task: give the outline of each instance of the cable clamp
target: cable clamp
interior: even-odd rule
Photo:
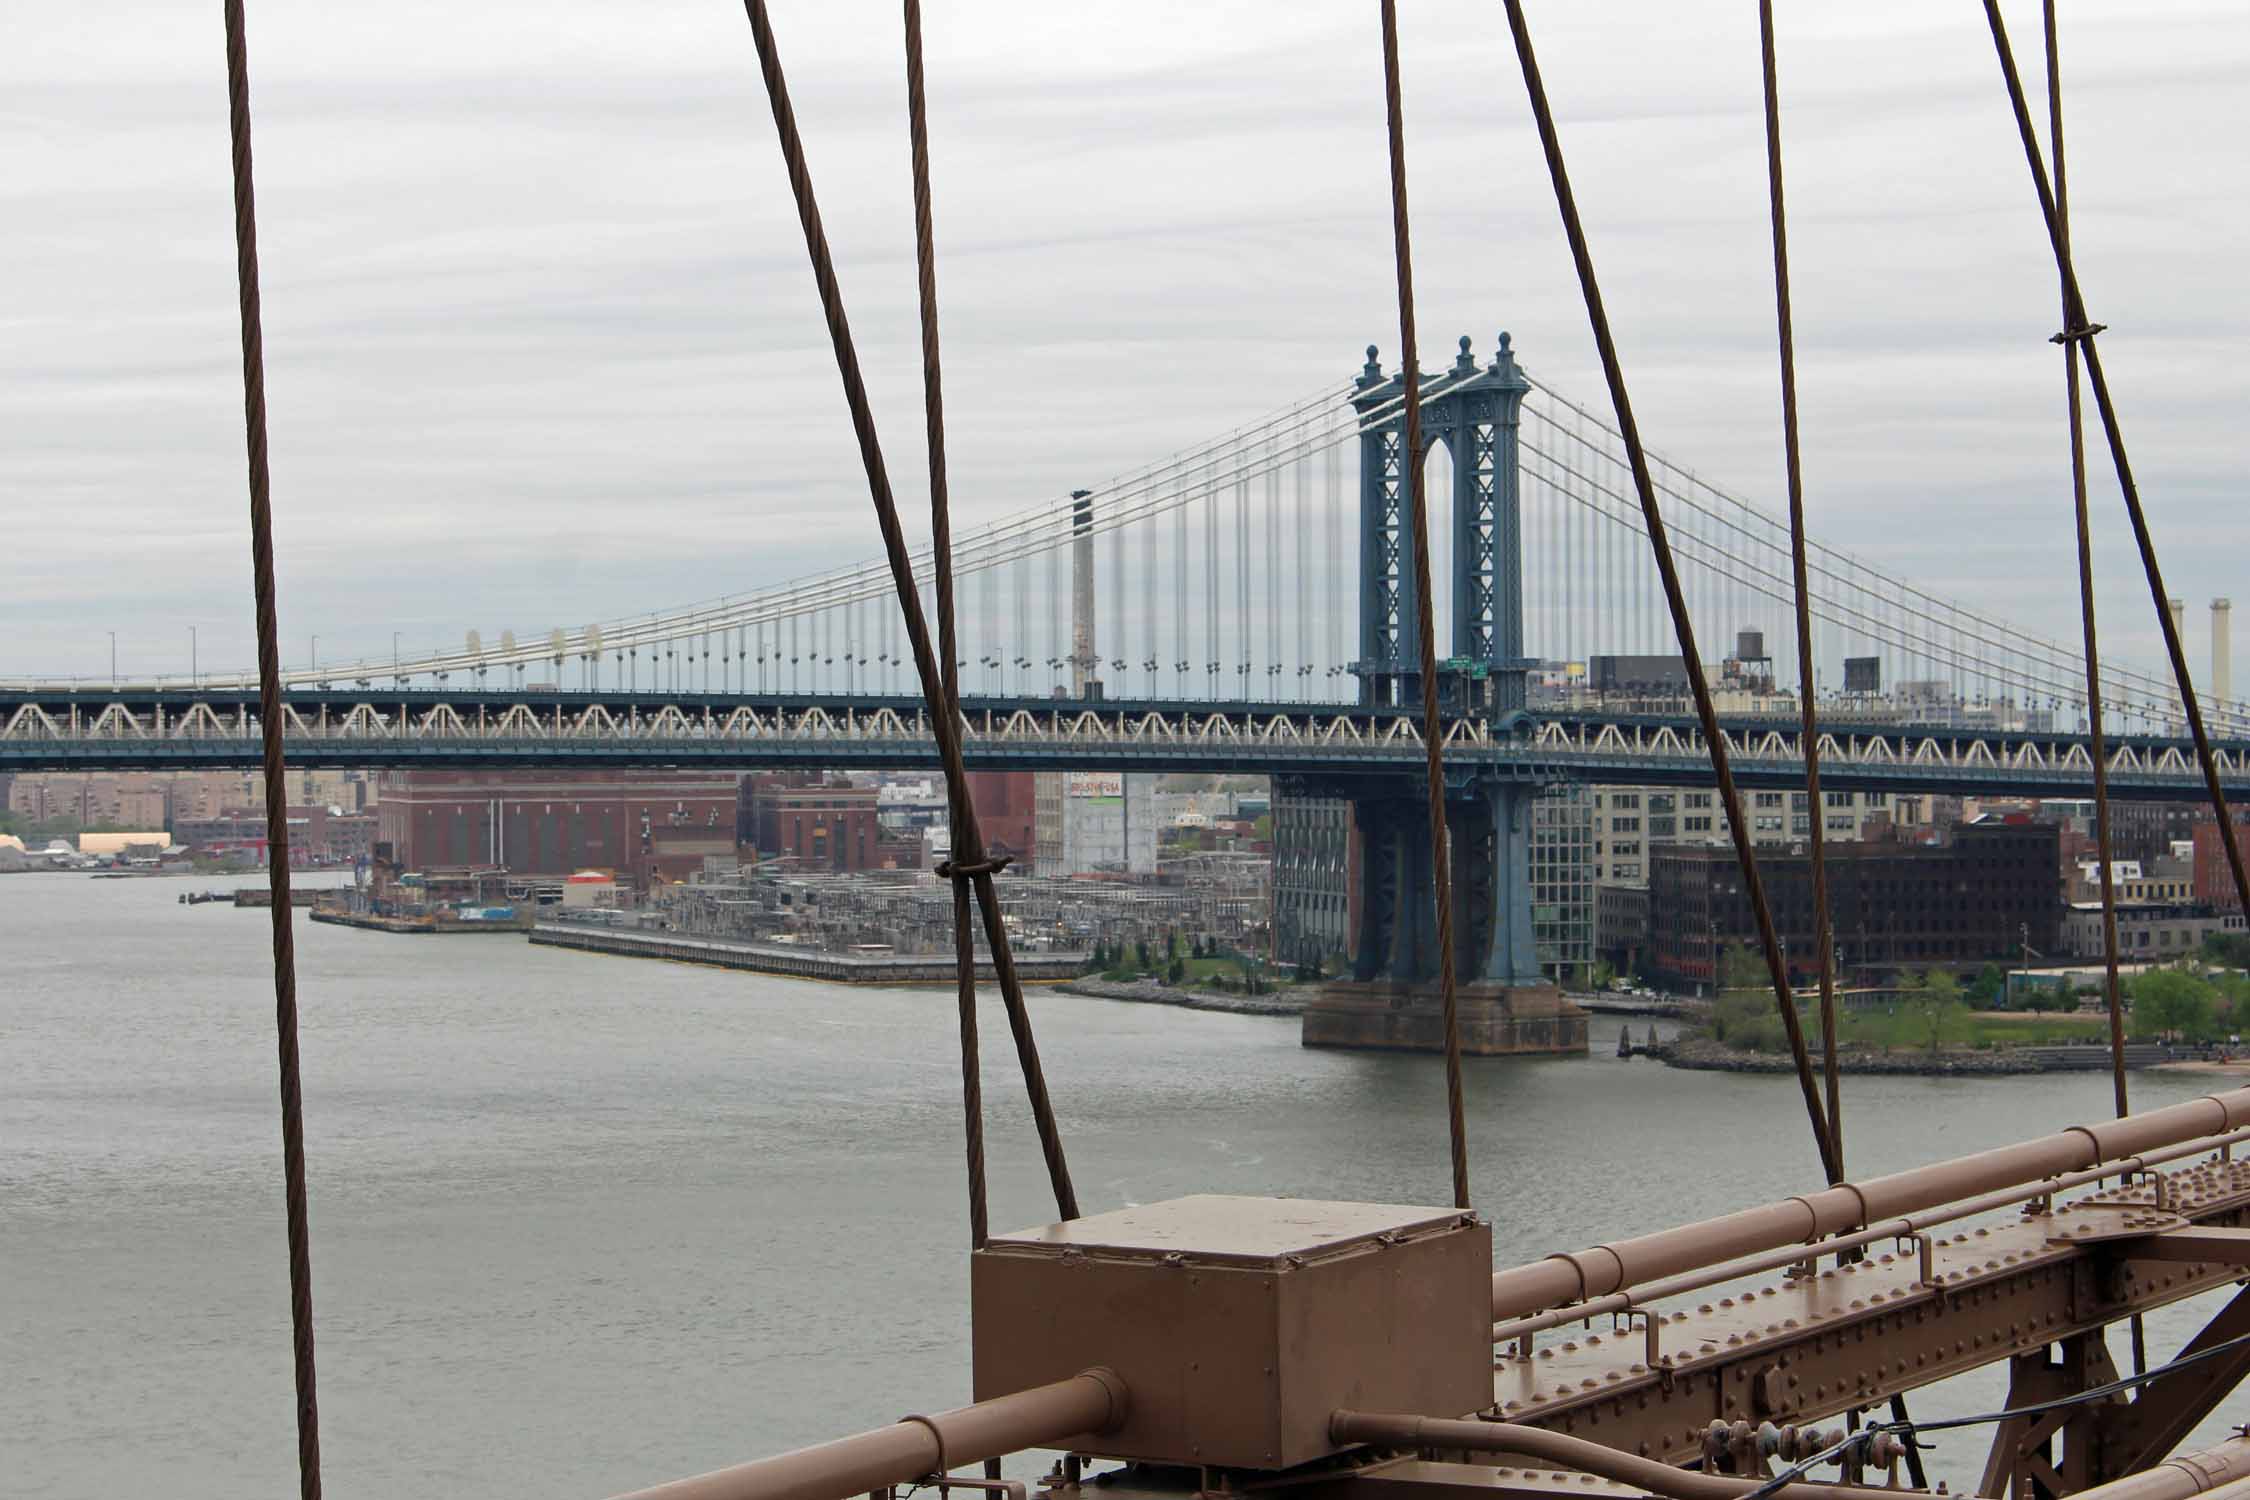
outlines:
[[[2089,339],[2102,332],[2107,331],[2108,324],[2089,323],[2078,327],[2064,330],[2050,337],[2050,342],[2061,345],[2065,345]]]
[[[934,873],[942,878],[959,881],[971,879],[977,876],[996,874],[1012,864],[1012,856],[1001,854],[986,857],[978,861],[966,862],[945,861],[936,866]]]

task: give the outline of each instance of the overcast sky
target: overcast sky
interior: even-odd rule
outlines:
[[[396,629],[409,651],[681,604],[873,553],[876,537],[741,10],[720,0],[400,0],[381,6],[251,0],[250,30],[284,655],[387,655]],[[1010,511],[1134,466],[1355,371],[1367,342],[1396,352],[1376,9],[1370,4],[985,3],[931,6],[928,56],[954,495],[968,517]],[[192,623],[205,669],[252,659],[222,40],[216,3],[15,3],[0,35],[0,673],[106,672],[111,629],[127,673],[184,670]],[[2052,266],[1980,13],[1972,0],[1882,4],[1793,0],[1779,28],[1809,509],[1819,535],[2057,636],[2076,632]],[[2173,590],[2190,599],[2194,665],[2207,663],[2202,608],[2216,592],[2250,601],[2245,252],[2250,243],[2250,8],[2235,0],[2066,0],[2063,10],[2075,248]],[[1748,0],[1540,0],[1531,19],[1647,438],[1738,493],[1778,508],[1781,484],[1754,5]],[[1426,347],[1508,328],[1533,373],[1594,403],[1602,387],[1498,4],[1407,0],[1402,19],[1419,312]],[[920,402],[898,7],[852,0],[776,0],[777,29],[902,501],[921,508]],[[2155,662],[2150,610],[2103,460],[2095,492],[2109,650]],[[2009,7],[2036,88],[2037,6]]]

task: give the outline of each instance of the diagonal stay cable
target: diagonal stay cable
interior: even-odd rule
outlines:
[[[254,594],[259,676],[260,723],[283,1142],[286,1222],[301,1500],[320,1500],[321,1480],[297,998],[294,966],[293,921],[273,539],[245,21],[243,0],[225,0],[224,16]]]
[[[903,16],[931,515],[934,591],[938,625],[943,700],[933,708],[950,722],[958,722],[958,667],[935,269],[920,0],[903,0]],[[957,863],[951,886],[971,1240],[972,1248],[982,1249],[989,1235],[970,888]],[[965,786],[959,797],[948,778],[949,828],[964,828]],[[971,856],[971,862],[981,862],[981,849]]]
[[[1451,1169],[1455,1207],[1470,1207],[1467,1163],[1445,787],[1442,759],[1443,730],[1435,651],[1428,513],[1422,482],[1421,422],[1397,31],[1396,0],[1381,0],[1381,22],[1397,290],[1401,333],[1401,377],[1405,414],[1400,472],[1401,497],[1410,507],[1419,645],[1420,684],[1443,1023]]]
[[[1786,475],[1791,546],[1801,725],[1810,817],[1808,821],[1814,923],[1816,930],[1823,1051],[1823,1078],[1831,1158],[1828,1164],[1831,1186],[1843,1180],[1843,1140],[1840,1099],[1840,1063],[1833,937],[1825,849],[1825,812],[1821,784],[1798,412],[1788,260],[1772,0],[1758,0]]]
[[[1828,1128],[1770,908],[1757,869],[1753,847],[1688,610],[1624,379],[1520,0],[1505,0],[1506,12],[1548,168],[1633,477],[1720,794],[1728,815],[1729,829],[1758,930],[1822,1165],[1831,1183],[1842,1179],[1839,1159]]]
[[[2089,321],[2066,232],[2037,141],[2026,98],[1997,0],[1985,0],[1985,12],[2062,283],[2066,327],[2053,338],[2057,343],[2082,343],[2086,374],[2093,393],[2177,685],[2240,902],[2250,911],[2250,887],[2236,830],[2226,802],[2212,746],[2179,635],[2168,606],[2168,596],[2096,342],[2101,326]]]
[[[989,949],[1010,1023],[1059,1215],[1063,1219],[1078,1218],[1078,1208],[994,883],[994,874],[1006,861],[987,858],[963,764],[960,721],[951,706],[921,608],[910,553],[904,536],[782,68],[764,0],[744,0],[769,101],[854,430],[946,780],[949,806],[960,808],[960,822],[952,831],[954,855],[948,875],[968,877],[981,912]]]

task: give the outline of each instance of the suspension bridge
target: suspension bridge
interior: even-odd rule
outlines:
[[[1530,934],[1526,803],[1544,787],[1573,783],[1709,785],[1710,744],[1691,712],[1616,430],[1524,373],[1505,334],[1486,360],[1463,337],[1452,365],[1419,381],[1433,535],[1444,538],[1431,615],[1449,633],[1435,682],[1422,681],[1410,541],[1415,479],[1404,459],[1403,383],[1369,352],[1356,377],[1112,482],[957,537],[965,762],[976,769],[1249,772],[1275,776],[1286,791],[1351,799],[1364,842],[1360,975],[1426,980],[1436,949],[1429,891],[1421,702],[1434,693],[1442,704],[1464,972],[1503,985],[1540,981]],[[772,589],[540,635],[469,636],[460,652],[309,666],[287,673],[282,726],[291,764],[334,768],[928,766],[936,754],[928,711],[910,677],[886,564],[876,560]],[[2072,649],[1928,592],[1864,560],[1822,546],[1812,568],[1815,659],[1842,669],[1820,705],[1824,784],[1835,790],[2081,796],[2092,791],[2082,660]],[[1803,787],[1805,750],[1794,696],[1776,691],[1770,662],[1795,655],[1786,524],[1669,461],[1657,465],[1699,639],[1737,643],[1719,676],[1725,745],[1744,784]],[[226,675],[111,684],[53,680],[0,685],[0,769],[218,769],[258,764],[261,726],[253,678]],[[2104,661],[2111,795],[2165,801],[2203,795],[2169,678]],[[2217,682],[2205,704],[2225,781],[2250,796],[2250,713]]]

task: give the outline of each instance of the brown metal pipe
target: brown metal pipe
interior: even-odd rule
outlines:
[[[890,1486],[908,1484],[937,1472],[1085,1433],[1104,1433],[1125,1420],[1127,1389],[1115,1372],[1096,1366],[1064,1380],[927,1417],[913,1416],[887,1427],[637,1491],[617,1500],[841,1500]]]
[[[1337,1443],[1517,1454],[1624,1483],[1673,1500],[1737,1500],[1769,1482],[1753,1477],[1711,1475],[1683,1469],[1577,1437],[1518,1424],[1338,1410],[1330,1418],[1330,1437]],[[1774,1500],[1898,1500],[1899,1490],[1798,1480],[1768,1491]],[[2173,1500],[2167,1496],[2144,1500]]]
[[[2250,1439],[2237,1436],[2207,1450],[2181,1455],[2120,1479],[2079,1491],[2073,1500],[2186,1500],[2204,1494],[2215,1500],[2250,1500]]]
[[[1493,1317],[1503,1322],[1562,1304],[1602,1297],[1626,1287],[1866,1227],[1874,1222],[2084,1169],[2250,1124],[2250,1089],[2240,1089],[1892,1175],[1836,1187],[1693,1224],[1545,1260],[1499,1273],[1493,1277]]]
[[[1981,1196],[1952,1201],[1932,1211],[1875,1222],[1864,1229],[1747,1258],[1717,1263],[1676,1277],[1647,1282],[1583,1302],[1569,1303],[1532,1316],[1493,1325],[1492,1338],[1497,1344],[1566,1324],[1651,1304],[1739,1277],[1893,1238],[1901,1239],[1939,1226],[2124,1173],[2132,1173],[2212,1149],[2250,1140],[2250,1131],[2237,1131],[2107,1163],[2094,1169],[2045,1178]],[[2250,1235],[2250,1230],[2201,1230],[2185,1232],[2221,1236],[2209,1244],[2226,1244],[2225,1235]],[[2159,1233],[2136,1243],[2135,1254],[2151,1259],[2150,1243],[2171,1238]],[[2209,1255],[2189,1259],[2216,1260],[2225,1256]]]

